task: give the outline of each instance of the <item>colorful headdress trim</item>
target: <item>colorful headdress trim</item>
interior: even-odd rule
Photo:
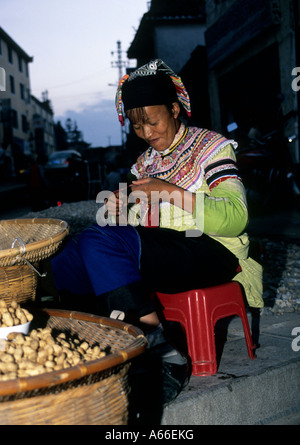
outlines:
[[[120,122],[123,127],[125,125],[122,107],[122,88],[124,83],[129,77],[128,73],[127,75],[126,73],[120,80],[118,86],[115,99],[115,103],[119,119]]]
[[[161,59],[156,59],[139,68],[133,72],[129,75],[127,74],[122,77],[119,82],[116,94],[115,102],[119,120],[123,127],[125,123],[124,120],[122,104],[122,89],[125,82],[127,81],[129,82],[139,77],[142,77],[154,75],[161,73],[165,74],[170,77],[175,87],[177,96],[179,101],[182,105],[186,112],[189,117],[191,116],[191,110],[190,99],[186,89],[180,77],[174,73],[174,71],[166,65]]]

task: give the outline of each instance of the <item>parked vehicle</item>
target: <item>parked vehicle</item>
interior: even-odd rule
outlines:
[[[65,150],[63,151],[58,151],[51,154],[46,165],[46,169],[55,169],[59,168],[65,169],[69,168],[71,162],[82,163],[82,158],[81,154],[77,151],[73,150]]]
[[[247,141],[245,145],[241,145],[236,151],[237,163],[246,191],[249,209],[253,213],[261,212],[263,210],[270,209],[279,203],[281,207],[286,204],[295,197],[300,197],[300,191],[297,180],[290,157],[290,151],[288,145],[297,136],[293,135],[285,139],[275,130],[265,135],[258,137],[254,129],[251,129],[247,135],[243,135],[243,140]],[[237,125],[232,126],[232,124],[227,128],[237,130]]]
[[[87,162],[77,150],[64,150],[62,151],[58,151],[51,154],[45,167],[45,174],[51,185],[53,201],[66,202],[77,201],[87,199]]]

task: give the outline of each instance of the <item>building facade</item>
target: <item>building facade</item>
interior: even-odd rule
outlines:
[[[189,0],[182,2],[175,0],[151,0],[149,10],[143,17],[134,39],[128,51],[128,58],[136,58],[139,66],[152,58],[161,58],[180,74],[191,96],[193,124],[211,128],[227,135],[227,126],[232,122],[237,122],[240,132],[247,133],[252,126],[258,127],[263,135],[278,129],[286,141],[292,136],[288,148],[293,164],[300,164],[299,145],[299,95],[300,87],[299,0]]]
[[[206,20],[205,15],[205,0],[187,0],[183,2],[178,0],[152,0],[149,4],[149,10],[143,17],[133,41],[127,52],[128,58],[137,60],[137,65],[140,66],[156,58],[160,58],[176,72],[180,75],[190,95],[192,112],[192,119],[191,123],[199,126],[208,127],[210,122],[207,76],[207,69],[205,43]],[[145,147],[131,133],[127,139],[128,148],[140,145],[139,152]]]
[[[299,30],[299,0],[206,0],[207,29],[206,34],[206,45],[207,51],[210,105],[212,126],[217,130],[222,132],[226,131],[227,125],[233,121],[237,123],[241,131],[246,132],[253,126],[258,127],[262,134],[280,129],[286,139],[291,135],[295,136],[289,148],[294,163],[299,164],[299,121],[298,102],[299,92],[292,88],[293,79],[292,74],[293,70],[297,65],[297,37]]]
[[[159,58],[163,60],[172,67],[175,72],[179,72],[189,59],[192,52],[198,45],[205,46],[205,2],[202,0],[187,0],[183,2],[176,0],[152,0],[148,12],[144,14],[134,39],[128,51],[128,59],[136,58],[139,67],[153,58]]]
[[[31,105],[30,134],[32,145],[33,152],[37,154],[43,154],[48,155],[55,151],[56,146],[55,139],[54,123],[53,118],[54,116],[52,108],[46,92],[44,92],[42,101],[38,100],[35,96],[31,96]]]
[[[55,142],[53,124],[53,114],[48,100],[41,102],[31,95],[30,76],[29,64],[33,62],[33,57],[29,56],[0,26],[0,59],[1,77],[0,100],[0,147],[7,157],[11,158],[15,173],[26,166],[27,159],[34,154],[49,154],[55,148]]]

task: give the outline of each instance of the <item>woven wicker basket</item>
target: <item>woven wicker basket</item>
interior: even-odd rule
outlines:
[[[56,252],[69,231],[68,225],[65,221],[53,219],[34,218],[36,219],[26,219],[4,220],[0,221],[0,297],[9,302],[13,297],[20,303],[35,299],[36,288],[37,284],[37,272],[33,269],[38,267],[39,261],[49,257]]]
[[[71,334],[76,335],[92,344],[99,343],[102,348],[111,348],[111,352],[105,357],[59,371],[55,371],[32,377],[16,379],[0,383],[0,425],[125,425],[128,420],[128,397],[129,389],[127,379],[130,360],[143,352],[147,344],[146,338],[138,328],[119,321],[78,312],[72,312],[61,310],[43,310],[34,319],[37,327],[43,327],[48,326],[59,331],[67,331]]]

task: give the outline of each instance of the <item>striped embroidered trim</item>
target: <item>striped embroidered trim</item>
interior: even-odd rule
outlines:
[[[211,170],[215,169],[220,166],[229,165],[233,167],[236,167],[236,162],[231,158],[223,158],[205,167],[205,174],[206,174]]]
[[[236,176],[232,176],[230,175],[226,176],[224,175],[223,177],[213,182],[209,187],[210,191],[220,184],[221,183],[227,180],[228,179],[237,179],[241,181],[241,178],[235,175]]]
[[[210,189],[214,188],[221,180],[231,178],[235,178],[240,179],[237,166],[234,160],[229,158],[221,159],[205,168],[205,178],[208,185]]]

